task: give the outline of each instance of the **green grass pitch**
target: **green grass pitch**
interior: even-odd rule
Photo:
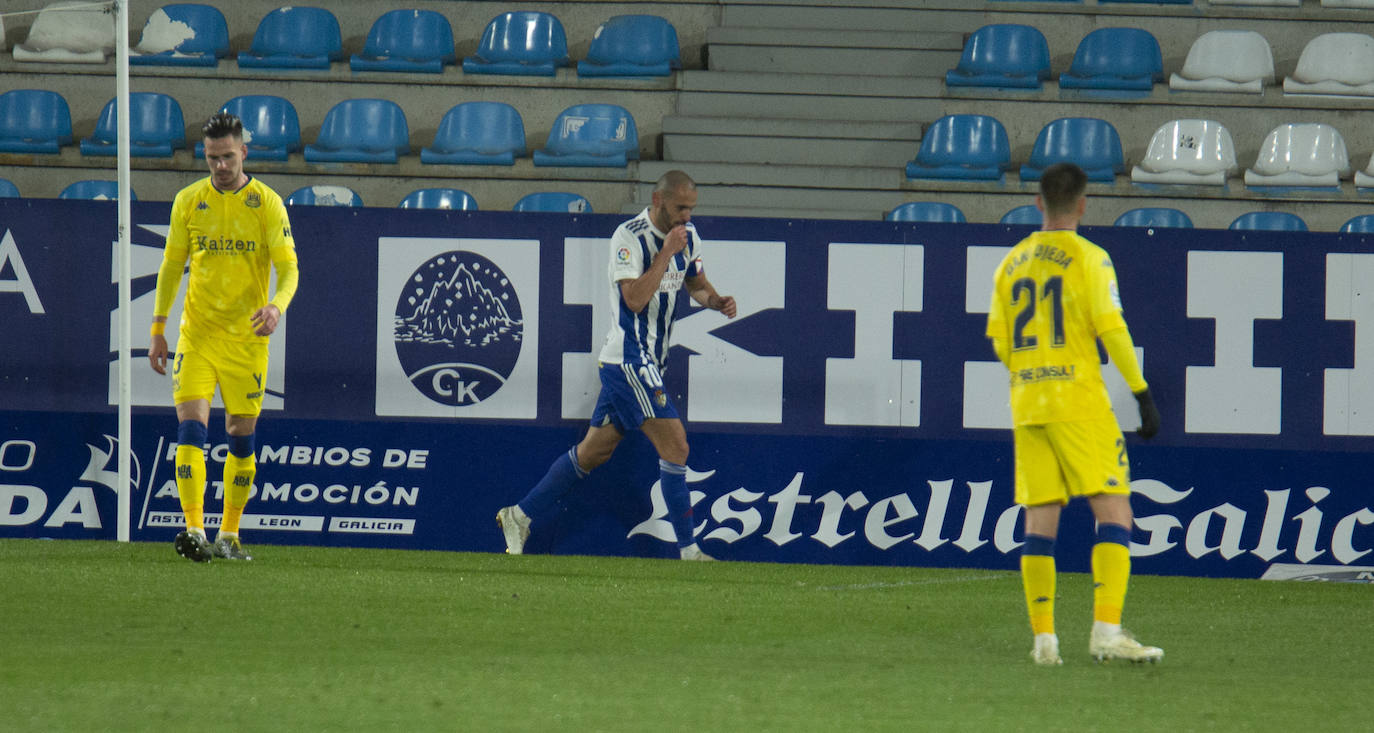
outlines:
[[[170,544],[0,540],[0,729],[8,731],[302,731],[325,730],[643,731],[1360,730],[1369,726],[1369,665],[1374,656],[1374,589],[1367,585],[1135,576],[1128,599],[1126,625],[1167,652],[1160,665],[1094,664],[1086,653],[1092,583],[1082,574],[1060,574],[1057,607],[1064,667],[1039,669],[1028,660],[1031,639],[1016,571],[793,565],[256,546],[253,562],[195,565],[175,556]]]

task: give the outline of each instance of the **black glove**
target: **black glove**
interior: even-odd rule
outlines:
[[[1139,392],[1133,394],[1137,401],[1141,420],[1141,424],[1136,432],[1141,437],[1147,440],[1154,437],[1160,429],[1161,418],[1148,387]]]

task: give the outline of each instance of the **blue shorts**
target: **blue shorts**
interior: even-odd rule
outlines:
[[[653,365],[639,366],[628,364],[599,363],[599,375],[602,386],[591,419],[592,425],[598,427],[613,424],[622,433],[638,429],[647,418],[667,418],[678,419],[679,415],[664,389],[658,370]]]

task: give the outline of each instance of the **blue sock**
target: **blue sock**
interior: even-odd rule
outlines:
[[[579,481],[587,476],[587,472],[580,467],[576,460],[576,446],[554,460],[544,476],[518,504],[522,511],[533,519],[543,516],[547,516],[557,502]]]
[[[693,513],[686,483],[686,466],[659,459],[660,483],[665,502],[668,508],[669,519],[675,531],[678,547],[685,547],[694,543]]]

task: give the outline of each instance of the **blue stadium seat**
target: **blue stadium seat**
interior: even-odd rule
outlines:
[[[221,111],[236,115],[243,121],[246,143],[250,157],[260,160],[286,161],[290,153],[298,152],[303,148],[297,111],[290,101],[281,97],[265,95],[249,95],[232,98],[222,106]],[[194,154],[199,158],[204,156],[204,143],[197,141]]]
[[[1014,88],[1039,89],[1050,74],[1050,55],[1047,41],[1042,32],[1031,26],[1015,24],[991,24],[977,29],[968,38],[957,66],[946,74],[946,86]]]
[[[529,11],[506,12],[496,17],[487,25],[479,42],[476,54],[463,60],[464,73],[555,76],[557,68],[571,65],[564,28],[558,18],[549,13]]]
[[[513,165],[515,158],[526,156],[526,141],[523,121],[518,111],[509,104],[489,101],[474,101],[459,104],[451,108],[440,122],[432,145],[421,150],[421,161],[425,164],[452,164]]]
[[[962,211],[952,204],[937,202],[907,202],[896,207],[886,215],[885,220],[903,222],[965,223],[966,219]]]
[[[441,73],[445,64],[456,64],[456,53],[452,28],[446,17],[436,11],[400,9],[386,12],[375,21],[366,38],[363,53],[351,56],[350,67],[353,71],[373,71]]]
[[[906,177],[914,179],[1000,180],[1006,170],[1011,167],[1008,135],[1003,125],[995,118],[983,115],[948,115],[937,120],[927,127],[915,159],[906,164]]]
[[[407,119],[397,103],[381,99],[351,99],[338,103],[327,112],[316,142],[304,148],[305,160],[311,162],[339,162],[396,163],[398,157],[409,153],[409,133]]]
[[[1374,233],[1374,214],[1365,214],[1356,216],[1346,221],[1338,231],[1342,233],[1359,233],[1363,234]]]
[[[0,198],[20,198],[21,195],[17,186],[11,181],[7,179],[0,179]]]
[[[511,210],[517,212],[538,212],[561,213],[594,213],[590,204],[584,197],[576,194],[563,192],[539,192],[526,195],[517,202]]]
[[[116,181],[102,180],[82,180],[70,184],[59,193],[58,199],[109,200],[116,200],[118,196],[118,185]],[[137,201],[138,197],[131,186],[130,190],[131,200]]]
[[[8,91],[0,95],[0,152],[58,154],[61,146],[73,144],[72,124],[69,107],[64,97],[53,91],[24,89]]]
[[[259,22],[249,51],[239,53],[237,58],[239,67],[253,68],[329,69],[331,62],[345,59],[340,28],[337,18],[327,9],[315,7],[294,7],[288,6],[271,11]]]
[[[179,103],[168,95],[152,92],[129,93],[130,119],[130,155],[136,157],[172,157],[175,151],[186,148],[184,118]],[[113,156],[117,154],[116,99],[111,99],[104,107],[98,119],[93,135],[80,142],[81,155],[96,156]]]
[[[1237,230],[1301,231],[1309,230],[1306,224],[1299,216],[1286,212],[1258,211],[1243,214],[1235,219],[1230,225],[1228,229]]]
[[[1043,215],[1035,205],[1031,204],[1016,207],[1006,212],[998,223],[1006,225],[1031,225],[1039,228],[1043,222]]]
[[[1147,207],[1133,209],[1125,212],[1116,219],[1113,226],[1124,227],[1193,228],[1193,223],[1186,213],[1177,209],[1169,208],[1151,208]]]
[[[578,76],[669,76],[673,70],[681,68],[679,41],[675,27],[664,18],[654,15],[619,15],[611,18],[598,28],[590,45],[586,58],[577,64]]]
[[[1155,82],[1164,81],[1162,54],[1158,41],[1149,31],[1135,28],[1102,28],[1090,32],[1078,45],[1070,69],[1059,77],[1060,88],[1149,92]]]
[[[304,186],[294,191],[284,199],[284,204],[291,205],[337,206],[352,207],[360,207],[364,205],[360,196],[348,187],[331,185]]]
[[[128,62],[132,65],[186,66],[207,67],[217,66],[220,58],[230,56],[230,44],[226,19],[218,8],[201,4],[168,4],[153,12],[144,26],[138,47],[131,49]]]
[[[634,118],[621,106],[609,104],[579,104],[565,109],[554,122],[546,147],[533,153],[533,161],[536,166],[626,167],[629,161],[639,159],[639,143]]]
[[[1020,168],[1021,181],[1038,181],[1044,169],[1055,163],[1064,162],[1075,163],[1085,171],[1089,181],[1112,183],[1116,174],[1126,172],[1125,163],[1119,134],[1110,123],[1098,118],[1061,118],[1048,123],[1038,134],[1027,164]]]
[[[426,188],[412,191],[398,204],[399,208],[462,210],[478,210],[477,201],[468,193],[459,189],[449,188]]]

